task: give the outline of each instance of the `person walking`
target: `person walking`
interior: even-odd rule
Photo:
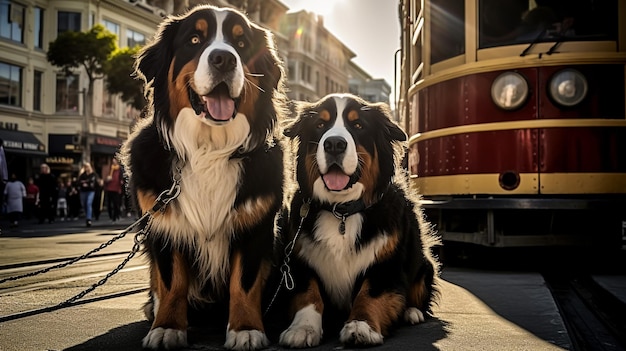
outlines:
[[[78,182],[76,177],[71,178],[73,179],[68,179],[66,183],[66,196],[68,204],[68,221],[70,218],[75,221],[78,220],[79,215],[81,207],[81,203],[79,191],[77,183]]]
[[[40,173],[35,183],[39,187],[40,196],[38,216],[40,225],[45,222],[43,221],[47,218],[49,223],[54,223],[56,212],[56,206],[58,194],[57,181],[55,176],[50,171],[50,167],[46,163],[40,164]]]
[[[4,197],[4,189],[9,179],[8,169],[6,157],[3,145],[3,139],[0,139],[0,204],[5,204]]]
[[[86,220],[86,226],[89,227],[92,225],[93,203],[95,195],[95,190],[96,186],[97,178],[90,163],[85,162],[82,168],[78,178],[78,182],[80,194],[81,203],[83,208],[85,212]]]
[[[33,177],[29,177],[27,182],[26,189],[26,197],[24,200],[24,210],[23,214],[25,219],[29,220],[34,217],[36,218],[39,216],[36,212],[37,207],[39,204],[39,188],[35,185]]]
[[[104,197],[103,180],[96,175],[96,185],[94,191],[94,199],[92,205],[93,206],[92,213],[93,218],[95,221],[99,221],[100,216],[104,203]]]
[[[68,210],[67,193],[67,189],[65,183],[63,179],[59,179],[58,184],[58,190],[57,209],[58,213],[57,214],[61,221],[65,221],[66,217],[68,217]]]
[[[104,187],[108,213],[110,219],[114,224],[120,219],[121,205],[121,198],[123,182],[121,175],[121,171],[119,163],[117,159],[113,157],[111,168],[108,175],[105,179],[105,183]]]
[[[12,173],[8,182],[5,187],[4,192],[5,199],[7,207],[7,211],[10,222],[11,222],[10,227],[14,228],[18,226],[18,222],[22,214],[23,210],[23,200],[26,196],[26,190],[24,184],[18,180],[16,175]]]

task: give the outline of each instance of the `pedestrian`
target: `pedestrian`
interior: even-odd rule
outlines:
[[[114,224],[120,219],[121,205],[121,198],[123,182],[121,175],[121,171],[119,163],[117,159],[113,157],[111,168],[108,175],[105,179],[105,183],[104,187],[108,213],[110,219]]]
[[[55,176],[50,172],[50,168],[46,163],[40,164],[40,173],[35,182],[39,189],[39,196],[40,198],[38,210],[39,225],[45,222],[43,221],[47,218],[49,223],[54,223],[56,212],[56,206],[58,194],[57,181]]]
[[[100,214],[101,214],[103,206],[104,198],[103,180],[96,175],[96,183],[94,194],[94,199],[92,205],[93,206],[92,213],[93,217],[95,221],[99,221]]]
[[[94,201],[97,178],[96,174],[93,171],[91,164],[85,161],[82,168],[78,178],[78,183],[80,195],[81,204],[85,212],[86,220],[86,226],[89,227],[92,225],[93,203]]]
[[[68,214],[67,191],[65,183],[63,179],[59,179],[58,183],[58,187],[57,210],[57,215],[61,221],[65,221]]]
[[[38,214],[36,212],[37,207],[39,204],[39,188],[35,185],[33,177],[29,177],[27,181],[26,190],[26,197],[24,200],[24,218],[29,220],[34,217],[38,217]]]
[[[4,197],[4,189],[9,179],[8,168],[7,164],[6,157],[3,146],[3,139],[0,139],[0,204],[5,204]]]
[[[16,175],[13,172],[10,177],[9,182],[5,185],[4,193],[7,209],[8,216],[10,221],[10,227],[13,228],[18,226],[18,221],[19,221],[23,211],[23,200],[26,196],[26,190],[24,184],[18,180]]]
[[[73,179],[68,179],[66,183],[66,196],[68,204],[68,221],[70,218],[74,221],[78,220],[81,208],[81,203],[79,191],[76,177],[71,178]]]

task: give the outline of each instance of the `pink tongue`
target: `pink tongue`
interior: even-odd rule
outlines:
[[[223,121],[229,120],[233,116],[235,107],[234,101],[228,96],[224,94],[216,94],[210,96],[202,97],[206,102],[207,108],[209,113],[213,119]]]
[[[332,191],[336,191],[343,190],[348,184],[350,179],[351,178],[344,173],[338,170],[332,170],[326,174],[322,176],[325,184],[328,189]]]

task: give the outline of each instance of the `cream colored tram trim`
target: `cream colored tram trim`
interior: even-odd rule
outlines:
[[[528,120],[474,124],[443,128],[427,132],[415,134],[409,140],[410,145],[419,142],[430,139],[454,135],[479,132],[504,130],[523,129],[550,128],[593,127],[626,127],[626,120],[622,119],[617,120],[615,119],[542,119],[536,120]]]
[[[539,175],[535,173],[520,174],[520,184],[515,190],[504,190],[499,184],[499,174],[470,174],[423,177],[411,176],[411,186],[423,195],[468,195],[479,194],[502,195],[545,194],[626,194],[626,173],[543,173]]]

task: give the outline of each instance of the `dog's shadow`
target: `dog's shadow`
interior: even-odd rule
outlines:
[[[391,335],[385,339],[385,343],[380,346],[368,348],[368,350],[413,350],[434,351],[439,349],[433,345],[448,335],[448,322],[433,317],[416,326],[404,326],[399,328]],[[149,332],[150,324],[146,321],[140,321],[120,326],[110,330],[106,333],[95,337],[80,344],[64,349],[68,351],[108,351],[112,350],[119,351],[136,351],[143,350],[141,343],[142,338]],[[225,335],[224,328],[210,325],[189,328],[188,338],[190,346],[181,350],[226,350],[223,346]],[[313,348],[305,349],[310,351],[333,350],[352,350],[352,348],[342,346],[336,335],[325,335],[321,345]],[[268,332],[273,343],[265,350],[291,350],[276,344],[277,334]]]

